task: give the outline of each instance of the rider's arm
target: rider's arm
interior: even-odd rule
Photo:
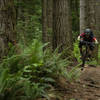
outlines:
[[[95,41],[95,44],[98,44],[97,38]]]
[[[79,41],[83,40],[83,38],[85,34],[86,33],[83,33],[79,35],[77,39]]]
[[[98,45],[98,42],[96,38],[94,37],[93,39],[96,45],[97,43]]]
[[[79,41],[83,41],[83,37],[79,36],[78,36],[77,40]]]
[[[81,38],[80,37],[79,35],[77,39],[79,42]]]

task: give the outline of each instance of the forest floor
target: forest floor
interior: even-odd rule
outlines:
[[[69,83],[65,83],[67,84],[65,88],[65,92],[62,88],[61,92],[63,92],[60,94],[64,94],[62,96],[62,100],[100,100],[100,67],[87,66],[82,72],[82,73],[79,80],[77,82]]]
[[[66,81],[67,80],[62,78],[58,80],[58,85],[56,89],[57,90],[53,90],[50,95],[51,99],[50,97],[50,100],[100,100],[100,67],[92,66],[89,66],[85,67],[81,74],[80,78],[77,81],[73,82],[70,83]],[[41,100],[48,100],[46,99],[38,99]]]

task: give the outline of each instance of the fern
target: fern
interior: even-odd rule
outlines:
[[[50,89],[52,84],[53,83],[57,84],[56,78],[59,76],[65,77],[67,81],[68,80],[71,81],[78,78],[80,74],[79,73],[78,75],[79,71],[77,67],[73,68],[70,72],[67,72],[67,67],[70,62],[69,63],[68,59],[62,59],[62,53],[58,53],[58,49],[56,49],[53,53],[49,50],[47,50],[43,51],[44,46],[48,45],[46,44],[43,45],[43,44],[37,40],[33,40],[35,41],[28,47],[24,49],[24,53],[23,51],[20,55],[13,55],[10,57],[5,58],[1,64],[0,63],[0,68],[2,72],[0,78],[0,92],[9,96],[7,96],[8,99],[6,100],[14,100],[18,99],[25,100],[35,100],[40,97],[44,97],[48,99],[49,100],[47,89]],[[34,97],[33,95],[34,93]]]
[[[1,75],[0,80],[0,94],[3,93],[4,93],[7,83],[7,80],[9,76],[8,71],[8,69],[4,69],[6,70],[2,70],[1,74],[0,77]]]
[[[79,78],[81,74],[81,69],[79,67],[79,65],[73,68],[68,72],[65,74],[68,76],[66,76],[69,81],[71,82],[75,80],[79,79]]]

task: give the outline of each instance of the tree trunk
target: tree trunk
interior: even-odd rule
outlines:
[[[42,25],[43,27],[42,26],[43,30],[42,38],[44,43],[50,42],[48,43],[50,44],[46,47],[48,47],[52,48],[52,23],[53,19],[52,10],[53,6],[52,8],[53,4],[53,1],[51,0],[42,0]]]
[[[70,3],[71,8],[72,18],[72,29],[74,34],[76,33],[74,32],[79,32],[79,0],[70,0],[71,4]],[[75,36],[74,38],[76,38]]]
[[[95,1],[97,2],[96,5],[95,9],[96,13],[95,11],[96,21],[96,33],[95,33],[97,38],[100,44],[100,1]],[[97,57],[97,60],[100,65],[100,58]],[[99,54],[99,50],[97,48],[97,50]],[[98,56],[98,55],[97,54],[97,56]]]
[[[86,4],[87,0],[80,0],[80,33],[83,33],[85,28],[86,28],[86,18],[87,14],[86,16],[86,12],[87,8],[86,10],[87,5],[86,7],[87,2]]]
[[[14,42],[16,39],[16,30],[15,26],[16,22],[16,15],[14,5],[14,1],[12,0],[0,0],[0,57],[2,57],[6,55],[8,51],[8,46],[9,42],[14,43]]]
[[[100,43],[100,1],[95,1],[95,14],[94,12],[95,18],[95,35],[99,43]],[[100,58],[98,58],[99,48],[97,45],[96,54],[95,52],[96,55],[97,61],[100,65]]]
[[[69,6],[70,4],[69,0],[53,0],[53,50],[54,50],[58,47],[60,46],[60,52],[66,48],[70,47],[68,48],[72,47],[72,41],[71,26],[70,11],[68,10],[70,10]]]
[[[96,4],[95,9],[95,25],[96,29],[95,27],[96,32],[97,33],[95,33],[97,38],[100,44],[100,1],[96,1],[95,6]]]

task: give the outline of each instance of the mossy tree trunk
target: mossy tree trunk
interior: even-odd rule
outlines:
[[[10,41],[13,45],[15,43],[16,37],[16,27],[15,29],[16,23],[16,14],[14,6],[14,1],[12,0],[0,0],[0,57],[2,57],[6,55],[7,55],[9,47],[8,45]]]

